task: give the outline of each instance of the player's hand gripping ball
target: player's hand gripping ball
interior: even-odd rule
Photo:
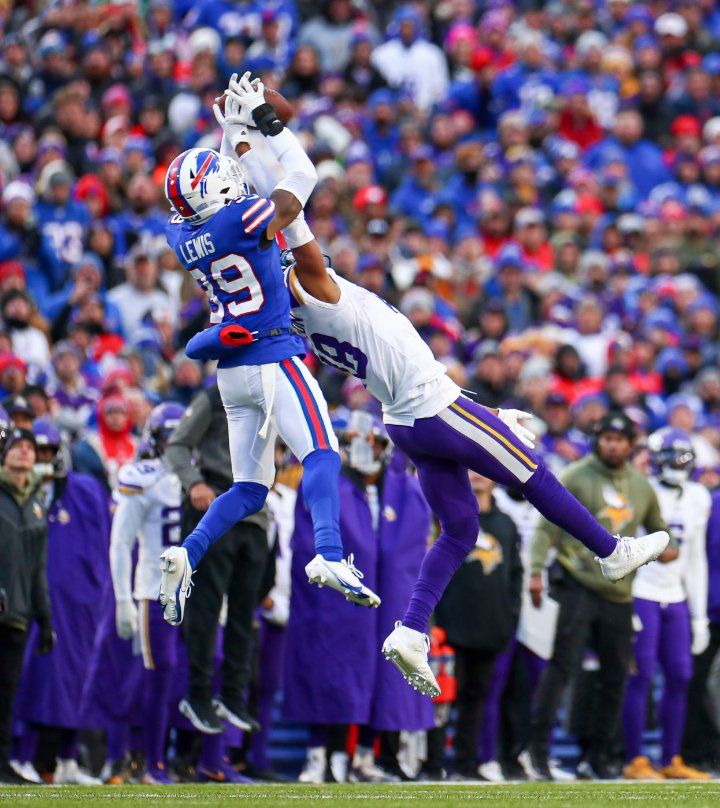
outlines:
[[[277,91],[266,87],[264,93],[265,101],[271,105],[275,111],[280,121],[285,125],[293,117],[293,109],[291,105],[284,96]],[[222,113],[225,114],[225,104],[227,96],[227,90],[216,101]]]

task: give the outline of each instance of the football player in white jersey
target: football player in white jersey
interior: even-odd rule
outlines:
[[[709,775],[687,766],[680,755],[685,716],[688,685],[692,674],[692,656],[704,652],[710,639],[707,615],[708,573],[706,550],[706,534],[711,505],[711,496],[705,486],[688,480],[696,458],[690,436],[678,429],[667,427],[652,434],[648,439],[651,468],[655,476],[651,481],[657,495],[663,517],[678,545],[678,557],[667,563],[651,563],[639,570],[632,586],[635,626],[634,647],[635,671],[628,681],[623,719],[628,763],[623,771],[627,779],[708,779]],[[658,660],[664,673],[663,701],[658,714],[662,730],[662,747],[659,773],[641,750],[648,692]]]
[[[125,640],[138,635],[145,669],[143,720],[146,763],[145,783],[170,783],[165,766],[165,744],[168,722],[171,690],[178,661],[177,650],[180,634],[163,620],[163,607],[157,602],[161,573],[158,558],[165,548],[178,545],[181,540],[181,506],[182,490],[179,478],[167,469],[160,457],[167,439],[182,417],[185,408],[178,404],[169,402],[157,406],[148,418],[145,440],[145,451],[150,457],[130,462],[121,467],[114,495],[117,503],[111,531],[110,564],[116,603],[116,627],[119,636]],[[132,553],[136,540],[140,543],[133,587]]]
[[[406,317],[379,297],[341,277],[327,267],[318,245],[301,214],[295,222],[289,246],[295,262],[287,274],[293,305],[293,322],[322,360],[360,379],[381,403],[390,438],[415,463],[425,496],[440,522],[443,531],[425,557],[407,612],[383,645],[383,654],[398,667],[410,684],[430,696],[439,695],[439,688],[426,659],[430,642],[425,634],[429,617],[452,576],[476,542],[479,508],[466,473],[470,468],[500,484],[517,487],[540,512],[595,552],[606,577],[617,581],[641,565],[660,556],[670,539],[664,531],[636,539],[612,537],[552,474],[534,451],[534,436],[520,422],[531,416],[516,410],[490,410],[463,396]],[[275,185],[280,168],[257,132],[249,140],[250,150],[243,158],[243,170],[261,195]]]

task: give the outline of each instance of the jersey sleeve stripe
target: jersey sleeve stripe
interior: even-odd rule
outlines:
[[[275,211],[275,203],[270,201],[270,206],[266,209],[250,223],[245,228],[245,233],[250,233],[257,229],[263,222],[272,217]]]
[[[261,198],[253,204],[243,213],[242,217],[242,221],[245,221],[266,204],[268,200]]]
[[[141,487],[127,485],[123,484],[118,484],[118,492],[123,494],[136,495],[144,493]]]
[[[297,279],[295,266],[288,272],[288,280],[291,292],[300,306],[305,304],[305,300],[300,291],[300,285]]]

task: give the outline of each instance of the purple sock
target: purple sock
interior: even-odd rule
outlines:
[[[522,489],[524,496],[543,516],[561,528],[583,544],[601,558],[609,556],[617,545],[617,541],[563,485],[553,475],[546,466],[540,465],[537,471]]]
[[[164,763],[169,711],[169,704],[168,695],[172,681],[173,671],[169,669],[145,670],[145,687],[143,732],[144,748],[147,765],[154,768],[160,763]]]
[[[430,616],[451,579],[464,560],[476,541],[479,529],[477,515],[453,521],[443,521],[441,534],[426,554],[421,565],[420,572],[407,609],[402,621],[404,626],[422,632],[426,632]]]
[[[130,729],[129,725],[123,722],[114,722],[108,728],[106,734],[106,745],[107,749],[106,756],[108,760],[112,762],[122,759],[127,753],[130,747]]]

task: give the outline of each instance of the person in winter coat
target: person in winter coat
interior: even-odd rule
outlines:
[[[26,729],[19,744],[17,758],[31,777],[38,774],[32,770],[40,726],[56,728],[60,743],[53,783],[92,785],[101,783],[79,768],[77,760],[77,733],[85,727],[81,706],[83,686],[88,674],[94,643],[103,612],[97,605],[105,600],[109,587],[108,551],[110,527],[109,500],[103,487],[95,478],[68,470],[67,450],[56,425],[46,419],[38,419],[32,424],[38,447],[38,462],[34,469],[44,480],[48,512],[47,574],[53,617],[58,639],[53,651],[45,656],[37,654],[42,639],[41,632],[34,629],[30,634],[22,679],[16,702],[16,717],[26,723]]]
[[[43,503],[42,480],[33,470],[36,459],[36,441],[31,431],[16,428],[10,431],[3,449],[0,473],[0,625],[0,784],[27,784],[27,780],[16,773],[9,763],[13,704],[21,672],[28,634],[32,621],[37,622],[40,633],[38,651],[43,654],[51,651],[54,643],[46,570],[47,517]]]

